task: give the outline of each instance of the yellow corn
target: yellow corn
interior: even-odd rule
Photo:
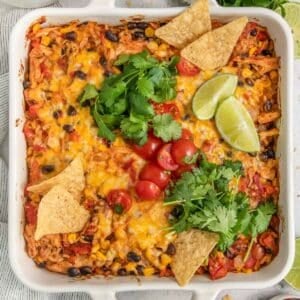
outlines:
[[[159,47],[159,51],[163,51],[167,50],[169,46],[165,43],[162,43]]]
[[[126,237],[126,233],[123,228],[119,228],[115,231],[115,235],[117,239],[126,239],[127,235]]]
[[[32,30],[35,34],[38,30],[40,30],[41,27],[39,23],[38,23],[34,25],[33,25]]]
[[[106,249],[108,249],[110,245],[110,242],[107,240],[103,240],[101,243],[101,248]]]
[[[121,264],[117,262],[114,262],[111,267],[111,269],[113,273],[117,273],[118,269],[120,268]]]
[[[144,276],[150,276],[154,274],[155,270],[155,269],[151,267],[146,267],[148,268],[145,268],[143,272],[144,272]]]
[[[106,257],[102,252],[98,251],[97,253],[96,251],[96,256],[98,260],[106,260]]]
[[[165,266],[171,263],[172,259],[170,256],[166,254],[162,254],[161,257],[161,263]]]
[[[154,35],[154,31],[152,27],[147,27],[145,31],[146,38],[147,37],[153,37]]]
[[[94,253],[98,253],[96,252],[100,249],[100,245],[98,244],[96,244],[92,246],[92,248],[91,252]]]
[[[257,48],[255,47],[251,47],[253,48],[250,48],[249,52],[249,56],[250,56],[254,55],[257,50]]]
[[[245,78],[248,78],[252,76],[253,72],[248,68],[243,68],[242,72],[242,76]]]
[[[136,263],[132,262],[129,262],[126,266],[126,268],[127,272],[134,271],[135,273],[136,269]]]
[[[41,44],[47,46],[50,44],[51,40],[48,36],[43,36],[41,39]]]
[[[69,242],[70,243],[72,244],[78,241],[79,238],[78,234],[74,233],[69,233],[67,237]]]
[[[147,45],[148,49],[151,51],[156,51],[158,49],[158,45],[157,42],[153,41],[150,41]]]

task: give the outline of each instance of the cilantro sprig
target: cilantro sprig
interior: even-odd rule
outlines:
[[[176,65],[178,61],[178,57],[174,56],[168,61],[159,61],[150,55],[146,50],[140,53],[131,55],[126,54],[120,55],[114,64],[121,69],[121,73],[113,75],[105,79],[101,88],[98,92],[94,85],[88,84],[85,88],[79,100],[81,105],[89,104],[91,108],[91,113],[99,129],[98,135],[110,141],[114,141],[116,137],[114,130],[120,129],[123,136],[141,145],[147,141],[147,133],[150,127],[152,127],[155,135],[162,138],[165,142],[179,138],[181,134],[181,127],[179,123],[172,119],[171,115],[165,114],[159,116],[155,116],[154,110],[149,100],[160,103],[173,99],[176,95]]]
[[[226,161],[221,165],[217,165],[209,162],[203,157],[198,168],[193,169],[193,171],[184,173],[181,178],[168,189],[164,205],[177,205],[176,211],[180,214],[170,220],[173,230],[180,232],[193,228],[197,228],[218,233],[220,237],[218,244],[218,248],[223,252],[232,244],[239,234],[244,234],[253,238],[267,229],[272,215],[276,212],[276,208],[272,201],[265,202],[254,209],[250,208],[249,201],[246,194],[230,189],[228,184],[233,180],[238,180],[243,174],[243,169],[240,161]]]

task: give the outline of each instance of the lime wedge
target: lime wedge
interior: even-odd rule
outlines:
[[[285,281],[294,288],[296,289],[300,289],[300,238],[296,239],[296,245],[294,262],[292,267],[288,274],[285,278]]]
[[[192,106],[193,111],[196,117],[201,120],[206,120],[211,119],[214,115],[218,104],[220,100],[227,98],[233,94],[236,88],[238,80],[238,76],[231,74],[221,74],[215,76],[201,85],[195,94],[193,99]]]
[[[284,11],[283,12],[279,6],[276,10],[276,12],[282,15],[285,19],[292,29],[294,39],[295,51],[295,56],[300,59],[300,3],[292,2],[287,3],[283,4]]]
[[[222,102],[218,108],[215,117],[216,125],[221,135],[225,141],[233,147],[239,150],[247,152],[257,152],[260,148],[260,144],[257,132],[253,121],[249,113],[245,107],[235,97],[231,96]]]

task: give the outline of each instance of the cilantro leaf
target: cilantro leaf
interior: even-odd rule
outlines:
[[[142,115],[140,116],[150,117],[154,115],[154,111],[153,107],[147,100],[144,96],[138,93],[133,93],[135,92],[131,93],[130,92],[129,99],[131,106],[131,112],[136,115]]]
[[[84,89],[81,95],[80,94],[79,101],[82,106],[86,101],[97,97],[98,96],[98,92],[95,86],[90,84],[87,84]]]
[[[121,54],[118,58],[114,63],[115,66],[119,66],[125,64],[127,61],[128,63],[129,58],[130,58],[129,54]]]
[[[115,136],[115,135],[105,124],[102,119],[101,115],[94,109],[93,112],[93,116],[96,123],[98,127],[99,128],[98,133],[99,136],[104,138],[110,141],[114,141],[116,137]]]
[[[151,98],[154,92],[154,87],[152,81],[146,78],[147,77],[141,77],[143,78],[139,78],[137,82],[137,86],[139,93],[145,97],[150,98]]]
[[[178,139],[181,137],[182,129],[180,124],[174,120],[170,114],[166,113],[167,114],[163,114],[155,116],[152,121],[153,128],[155,136],[159,137],[165,142]]]

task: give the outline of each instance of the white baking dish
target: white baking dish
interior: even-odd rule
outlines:
[[[183,10],[183,8],[149,9],[137,9],[115,8],[113,2],[107,1],[102,5],[96,4],[94,0],[92,5],[86,8],[74,9],[64,9],[46,8],[32,11],[20,20],[14,28],[10,40],[10,132],[9,165],[10,169],[9,182],[9,254],[12,267],[18,278],[30,288],[46,292],[68,292],[75,291],[86,292],[98,299],[115,299],[115,293],[119,291],[154,289],[185,289],[194,291],[194,299],[212,299],[221,289],[261,288],[273,285],[281,280],[286,274],[291,266],[294,254],[293,187],[293,173],[292,112],[293,100],[292,94],[293,60],[293,45],[291,33],[289,27],[281,17],[270,10],[255,8],[222,8],[212,4],[211,11],[212,16],[226,22],[240,16],[247,16],[267,26],[270,33],[275,42],[276,53],[281,57],[281,67],[280,71],[281,81],[280,85],[282,109],[281,131],[277,153],[280,158],[280,209],[283,219],[279,254],[271,264],[258,272],[250,274],[230,274],[224,279],[213,281],[204,276],[195,276],[188,286],[183,288],[179,287],[174,279],[153,277],[136,279],[129,277],[117,277],[112,279],[98,278],[81,281],[72,280],[68,277],[37,268],[25,252],[23,234],[23,192],[27,174],[25,158],[26,150],[25,140],[22,131],[24,118],[23,105],[23,89],[22,85],[24,68],[28,51],[28,43],[26,39],[26,32],[29,26],[41,16],[45,16],[48,24],[61,24],[76,19],[81,21],[94,20],[102,23],[117,24],[120,19],[124,19],[134,15],[143,15],[148,20],[174,16]]]

